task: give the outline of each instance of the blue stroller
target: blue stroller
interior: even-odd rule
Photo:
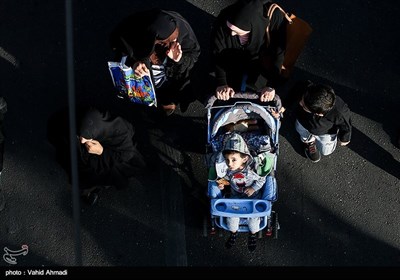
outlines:
[[[211,234],[215,234],[218,227],[228,231],[227,217],[239,217],[239,227],[238,232],[249,232],[248,218],[259,218],[260,221],[258,235],[260,239],[263,233],[276,239],[278,235],[279,226],[277,213],[271,209],[278,197],[277,192],[276,169],[277,157],[279,153],[279,144],[278,140],[280,121],[271,114],[273,110],[279,111],[281,104],[279,96],[275,97],[274,101],[266,103],[261,102],[258,95],[254,93],[237,93],[228,101],[217,100],[213,95],[208,101],[206,106],[207,112],[207,122],[208,126],[206,152],[206,162],[209,169],[218,164],[217,154],[221,154],[226,136],[233,132],[240,134],[245,141],[252,155],[256,160],[256,166],[257,174],[266,177],[265,185],[259,190],[263,192],[262,199],[243,199],[229,198],[229,193],[224,195],[220,198],[210,198],[211,224]]]

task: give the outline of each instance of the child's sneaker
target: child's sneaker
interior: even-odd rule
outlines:
[[[255,250],[257,246],[257,238],[256,234],[250,234],[248,238],[248,250],[251,252]]]
[[[311,161],[316,162],[320,161],[321,157],[321,155],[316,146],[316,145],[315,141],[311,141],[313,142],[304,143],[305,145],[305,153],[306,155]]]
[[[237,233],[231,233],[231,234],[225,245],[227,249],[228,249],[232,248],[235,244],[236,243]]]

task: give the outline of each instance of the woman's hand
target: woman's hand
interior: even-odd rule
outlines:
[[[217,87],[216,91],[216,95],[217,99],[222,100],[229,100],[235,93],[233,89],[227,85],[223,85],[225,86],[221,86]]]
[[[103,147],[100,143],[99,141],[91,139],[87,139],[83,137],[80,137],[80,140],[81,144],[84,144],[86,149],[87,149],[88,153],[93,154],[101,155],[103,152]]]
[[[275,96],[275,89],[274,89],[270,87],[266,87],[262,89],[261,92],[260,98],[261,102],[266,102],[273,101]]]
[[[176,41],[172,43],[170,48],[167,52],[167,56],[171,59],[176,62],[179,62],[182,57],[183,52],[182,54],[181,46],[178,41],[177,43]]]
[[[134,71],[135,75],[141,78],[144,76],[149,75],[150,77],[150,72],[146,65],[142,62],[139,61],[134,64],[132,68]]]

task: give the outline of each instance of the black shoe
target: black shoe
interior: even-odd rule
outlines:
[[[250,234],[248,238],[248,249],[251,253],[252,252],[256,249],[257,245],[257,238],[256,234]]]
[[[237,233],[231,233],[231,234],[227,241],[225,245],[227,249],[233,248],[232,247],[235,245],[236,241]]]
[[[305,153],[306,155],[311,161],[316,162],[320,161],[321,157],[321,153],[317,149],[315,141],[311,141],[313,142],[304,143],[305,145]]]
[[[163,109],[166,115],[166,116],[170,116],[175,112],[176,108],[176,104],[172,103],[166,105],[162,105],[162,109]]]

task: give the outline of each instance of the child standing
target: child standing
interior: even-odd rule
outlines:
[[[305,154],[312,162],[317,162],[321,159],[321,155],[330,155],[335,149],[339,140],[340,146],[344,146],[350,143],[352,129],[351,118],[351,113],[346,103],[341,98],[336,95],[334,91],[329,85],[317,84],[308,81],[297,86],[292,94],[299,96],[299,103],[296,113],[296,130],[299,134],[301,139],[305,146]]]

